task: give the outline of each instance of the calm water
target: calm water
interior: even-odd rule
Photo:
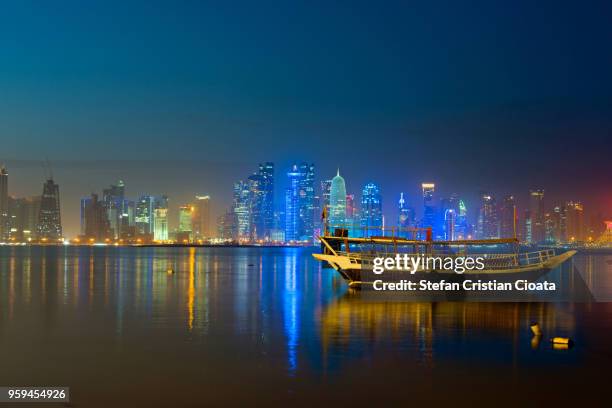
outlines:
[[[331,269],[322,269],[306,249],[268,248],[75,248],[1,247],[0,260],[0,385],[70,385],[73,406],[200,406],[204,405],[307,404],[317,401],[338,405],[384,402],[418,402],[510,405],[528,401],[530,405],[546,405],[578,398],[581,402],[602,402],[608,386],[612,359],[612,303],[376,303],[350,291]],[[608,286],[612,280],[612,255],[576,256],[575,261],[589,278]],[[529,322],[539,321],[547,338],[557,334],[574,338],[577,346],[569,350],[553,350],[546,341],[532,346]],[[170,266],[177,271],[173,276],[165,272]]]

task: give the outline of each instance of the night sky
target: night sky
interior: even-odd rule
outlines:
[[[168,193],[174,208],[198,192],[212,194],[217,214],[230,203],[232,182],[248,176],[262,160],[277,164],[278,194],[280,198],[287,168],[294,161],[315,162],[319,179],[333,177],[338,166],[345,177],[348,192],[358,194],[366,180],[381,184],[386,215],[394,220],[396,196],[404,190],[410,203],[420,208],[420,181],[436,181],[442,194],[459,193],[473,212],[479,190],[488,190],[499,196],[511,192],[524,200],[530,188],[545,188],[547,205],[571,199],[585,201],[587,212],[601,212],[612,217],[612,151],[612,3],[551,1],[407,2],[310,1],[142,2],[40,2],[17,1],[3,4],[0,14],[0,160],[9,167],[11,195],[40,194],[45,173],[41,164],[48,157],[61,190],[64,224],[69,236],[78,232],[78,198],[123,178],[129,195]]]

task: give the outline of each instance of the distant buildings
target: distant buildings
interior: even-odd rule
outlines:
[[[62,239],[62,230],[60,206],[60,196],[58,184],[54,183],[53,179],[49,178],[43,185],[43,191],[41,201],[37,230],[38,234],[38,238],[42,240],[55,241]]]

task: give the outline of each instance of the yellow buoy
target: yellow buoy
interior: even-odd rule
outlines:
[[[172,268],[168,268],[167,270],[167,274],[174,274],[174,270]]]
[[[551,342],[554,344],[563,344],[568,345],[571,343],[571,339],[563,337],[555,337],[551,339]]]
[[[542,334],[541,328],[540,327],[538,323],[532,323],[530,327],[530,328],[532,332],[535,336],[541,336]]]

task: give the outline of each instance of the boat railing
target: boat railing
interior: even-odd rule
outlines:
[[[431,233],[431,228],[390,226],[374,225],[362,225],[358,223],[336,223],[326,226],[326,235],[339,236],[349,236],[353,238],[372,238],[376,237],[409,239],[414,240],[425,240]]]
[[[486,269],[507,269],[519,267],[524,267],[540,265],[546,262],[556,255],[554,249],[548,249],[531,252],[519,253],[477,254],[468,254],[473,257],[484,257],[483,261]],[[337,251],[337,255],[349,258],[350,263],[359,263],[369,265],[373,263],[374,258],[383,257],[393,257],[395,254],[384,252],[355,252]],[[430,257],[462,257],[469,256],[464,254],[433,253],[426,255]],[[405,253],[409,257],[413,257],[424,256],[424,254],[416,253]]]

